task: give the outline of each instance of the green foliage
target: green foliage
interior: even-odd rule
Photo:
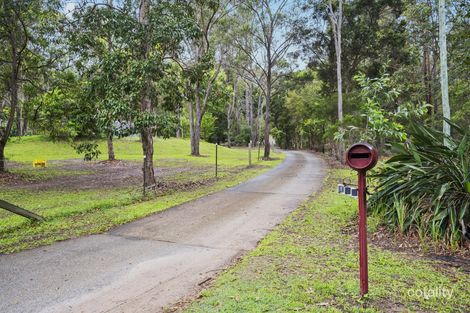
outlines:
[[[400,92],[392,86],[393,82],[388,74],[383,74],[377,78],[368,78],[362,73],[355,76],[355,80],[360,87],[360,95],[362,103],[360,110],[364,122],[360,121],[357,125],[357,119],[348,115],[335,135],[335,140],[346,140],[350,144],[356,141],[367,141],[377,146],[382,151],[386,142],[395,141],[405,141],[407,137],[406,128],[407,121],[411,119],[421,119],[428,111],[429,104],[415,105],[408,103],[398,104],[398,99]]]
[[[97,143],[91,142],[82,142],[84,143],[80,143],[75,146],[75,149],[78,154],[84,154],[84,160],[86,161],[90,161],[98,159],[101,152]]]
[[[362,73],[355,76],[356,81],[361,88],[361,96],[364,102],[362,108],[362,116],[366,118],[367,122],[364,133],[361,136],[361,140],[376,142],[380,139],[386,138],[395,139],[402,141],[406,139],[406,135],[404,131],[404,127],[395,120],[397,116],[396,112],[391,112],[390,108],[395,107],[395,102],[399,94],[397,90],[390,86],[390,79],[389,75],[385,74],[378,78],[374,79],[369,79]],[[388,107],[390,113],[386,112]]]
[[[199,31],[194,22],[187,14],[190,7],[185,1],[159,1],[151,4],[147,25],[142,25],[135,15],[135,6],[129,2],[117,3],[112,7],[101,4],[83,6],[74,12],[73,17],[74,21],[73,26],[67,33],[71,51],[77,54],[76,66],[83,76],[82,95],[87,105],[94,109],[92,114],[83,114],[84,122],[94,123],[101,133],[123,137],[133,134],[139,134],[143,129],[151,128],[154,134],[166,137],[175,134],[176,124],[174,108],[182,98],[180,72],[175,65],[167,60],[168,56],[181,52],[181,42],[185,39],[189,40],[199,36]],[[152,109],[146,110],[141,109],[142,93],[148,94]],[[146,53],[141,55],[145,47]]]
[[[378,180],[378,188],[370,200],[372,212],[378,213],[384,216],[386,223],[399,226],[403,230],[409,230],[412,225],[419,228],[424,226],[435,239],[442,238],[449,243],[454,244],[464,239],[462,235],[466,233],[470,223],[470,194],[467,190],[467,185],[470,180],[470,129],[462,129],[454,124],[453,128],[456,134],[455,138],[447,137],[448,147],[443,144],[445,137],[442,132],[415,122],[411,122],[408,129],[409,139],[406,143],[392,144],[395,155],[376,171],[373,177]],[[405,207],[408,213],[401,212]]]
[[[286,88],[284,102],[281,104],[274,102],[273,107],[275,114],[275,126],[276,130],[272,133],[275,138],[277,143],[282,147],[291,148],[315,148],[321,150],[327,139],[326,128],[330,125],[335,123],[336,112],[335,105],[330,99],[321,94],[321,82],[317,80],[313,72],[306,70],[294,74],[290,80],[282,83],[280,88]],[[276,134],[277,130],[281,132]]]

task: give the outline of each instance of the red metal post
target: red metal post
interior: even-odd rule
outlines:
[[[367,214],[366,191],[366,171],[358,171],[358,190],[359,212],[359,231],[360,273],[360,291],[362,296],[368,293],[368,269],[367,246]]]

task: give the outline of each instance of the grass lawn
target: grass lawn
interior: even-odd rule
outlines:
[[[61,160],[82,158],[82,156],[77,154],[70,144],[66,142],[53,142],[42,136],[31,136],[27,137],[15,138],[8,143],[6,149],[6,158],[11,161],[26,163],[31,163],[34,159],[49,160]],[[215,145],[201,141],[200,146],[201,157],[190,157],[190,145],[189,140],[173,138],[166,139],[156,138],[154,143],[156,166],[161,165],[173,165],[177,166],[182,163],[189,163],[203,165],[210,165],[214,164],[215,152]],[[141,142],[137,136],[114,140],[114,147],[116,158],[122,160],[141,161],[143,158]],[[247,149],[236,149],[219,146],[218,154],[219,160],[219,165],[228,167],[244,165],[248,164],[248,154]],[[102,140],[97,142],[101,153],[99,159],[103,160],[107,159],[106,141]],[[253,150],[253,163],[257,164],[257,151]],[[274,154],[273,157],[279,157]]]
[[[359,277],[358,252],[356,232],[351,230],[351,221],[357,217],[357,200],[336,193],[336,178],[352,175],[351,171],[332,169],[322,192],[316,197],[307,201],[262,241],[256,249],[249,253],[236,265],[219,276],[210,288],[202,292],[201,297],[186,308],[184,312],[402,312],[467,312],[470,305],[470,275],[458,268],[441,266],[437,261],[416,257],[412,255],[389,251],[373,245],[369,245],[369,294],[363,298],[359,297]],[[374,227],[374,220],[371,219],[370,227]],[[443,296],[443,289],[448,292]]]
[[[33,169],[30,162],[35,159],[58,160],[66,160],[79,157],[67,143],[51,143],[40,137],[25,137],[21,140],[8,143],[6,153],[8,158],[16,163],[11,172],[21,175],[23,185],[19,186],[12,183],[0,182],[0,198],[26,208],[45,217],[45,222],[37,223],[0,209],[0,253],[9,253],[87,234],[103,232],[114,226],[125,223],[237,184],[255,176],[279,164],[283,158],[283,154],[272,154],[276,159],[272,161],[258,161],[253,158],[253,168],[247,168],[247,149],[240,149],[219,147],[219,179],[214,179],[213,157],[215,150],[215,145],[201,142],[201,152],[208,156],[192,157],[188,155],[189,141],[180,139],[156,140],[155,147],[157,169],[169,169],[169,174],[158,179],[167,186],[154,196],[143,197],[139,178],[141,174],[139,165],[133,161],[140,161],[142,152],[139,141],[126,139],[115,141],[116,158],[128,160],[137,172],[138,185],[100,187],[98,183],[96,188],[83,189],[69,185],[83,176],[92,181],[97,175],[87,167],[83,169],[77,166],[84,166],[85,162],[74,162],[72,170],[60,165],[52,165],[45,169]],[[42,183],[49,183],[62,179],[66,182],[65,187],[37,188]],[[100,173],[99,179],[104,178],[105,173]]]

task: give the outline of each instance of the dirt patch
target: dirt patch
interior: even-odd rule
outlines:
[[[13,186],[21,185],[27,183],[27,180],[22,176],[24,175],[13,173],[7,172],[3,172],[1,173],[0,174],[0,185]]]
[[[0,176],[0,184],[7,187],[24,188],[24,189],[41,191],[46,190],[88,190],[133,187],[140,187],[142,183],[142,170],[140,162],[122,161],[105,161],[85,162],[81,160],[73,160],[55,161],[46,168],[39,178],[34,176],[30,177],[25,174],[5,173]],[[167,178],[173,177],[179,174],[190,172],[189,177],[198,177],[207,170],[202,167],[194,167],[186,165],[181,167],[158,167],[154,169],[158,184],[164,187],[171,184],[176,185],[181,184],[177,182],[173,183],[169,182]],[[195,182],[189,182],[188,186],[181,186],[182,188],[187,187],[194,187]]]
[[[392,251],[403,253],[412,258],[426,259],[430,260],[437,261],[438,265],[444,268],[459,268],[470,275],[470,244],[467,240],[458,250],[453,250],[446,246],[429,240],[422,242],[416,233],[412,232],[406,234],[402,234],[391,230],[385,226],[380,226],[377,231],[369,235],[369,242],[381,248]],[[353,236],[356,241],[358,236],[357,227],[357,222],[354,226],[351,222],[347,230],[353,232]]]

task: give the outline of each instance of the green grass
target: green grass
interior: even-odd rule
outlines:
[[[187,183],[192,182],[201,182],[200,186],[196,186],[188,190],[169,189],[157,196],[143,197],[140,186],[121,188],[101,188],[93,190],[59,190],[55,189],[38,191],[33,188],[0,185],[0,198],[26,208],[45,217],[47,221],[39,223],[31,221],[0,209],[0,253],[10,253],[82,235],[102,232],[116,226],[229,187],[253,177],[279,164],[283,158],[283,154],[272,154],[277,160],[269,161],[256,161],[253,168],[247,169],[247,149],[237,149],[219,148],[220,171],[218,181],[214,180],[213,157],[214,145],[201,142],[201,152],[210,155],[206,157],[191,157],[184,151],[189,150],[189,141],[176,139],[162,140],[158,139],[155,144],[158,167],[181,167],[185,170],[164,178],[165,182]],[[41,137],[24,137],[7,145],[7,156],[15,162],[28,163],[34,159],[63,160],[77,157],[73,149],[66,143],[51,143]],[[45,169],[34,169],[27,164],[22,164],[21,168],[14,168],[12,172],[20,174],[32,182],[51,179],[60,176],[88,175],[94,173],[86,170],[68,170],[54,164]],[[140,144],[136,140],[116,140],[116,154],[119,159],[139,160],[141,155]]]
[[[52,142],[41,136],[30,136],[28,137],[14,138],[6,145],[6,158],[11,161],[23,163],[32,163],[35,159],[46,160],[55,160],[78,159],[83,157],[76,153],[72,146],[67,142]],[[190,153],[190,147],[189,140],[173,138],[167,139],[156,138],[154,143],[156,166],[162,165],[169,166],[171,165],[178,166],[188,163],[202,165],[210,165],[214,164],[215,152],[215,145],[201,141],[200,148],[201,157],[189,157]],[[141,161],[143,157],[141,143],[139,139],[135,137],[120,139],[115,139],[114,144],[115,154],[117,159],[124,160]],[[218,155],[220,166],[230,167],[244,165],[248,164],[248,153],[247,149],[236,149],[219,146]],[[99,159],[103,160],[107,159],[106,142],[103,140],[98,141],[100,151],[102,152]],[[263,163],[257,160],[257,151],[253,150],[253,164]],[[274,159],[280,155],[273,154]]]
[[[470,305],[470,278],[468,274],[459,269],[440,266],[437,262],[395,252],[385,250],[373,245],[369,245],[369,293],[367,297],[359,297],[359,276],[357,242],[346,230],[357,215],[357,200],[342,195],[338,195],[335,191],[336,178],[353,175],[350,171],[340,170],[331,170],[323,191],[315,198],[309,200],[292,214],[289,218],[266,237],[257,248],[244,257],[242,261],[218,277],[212,287],[202,292],[201,298],[190,305],[184,312],[395,312],[466,312]],[[437,288],[446,289],[453,292],[451,298],[439,297],[426,297],[415,296],[421,292],[429,294]]]

